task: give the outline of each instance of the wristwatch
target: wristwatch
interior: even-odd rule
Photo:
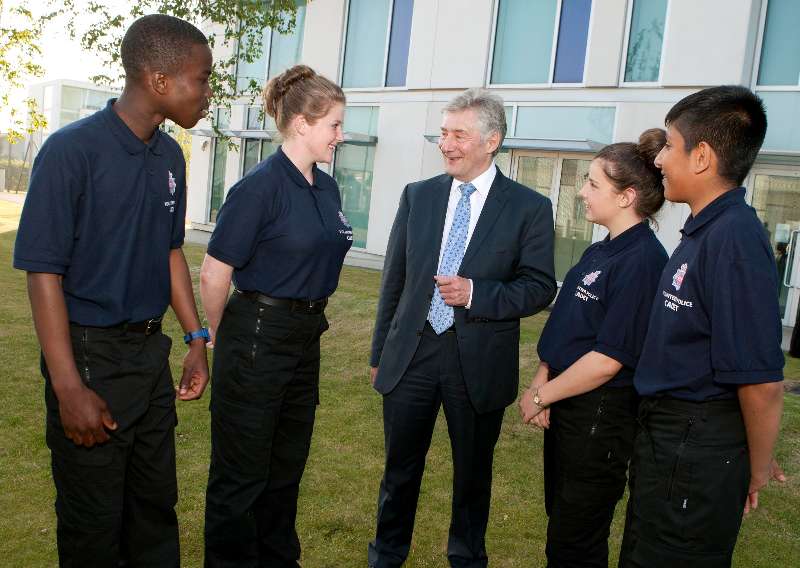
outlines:
[[[206,342],[210,341],[210,336],[209,332],[207,328],[204,327],[199,330],[186,333],[183,339],[186,344],[188,344],[192,341],[199,338],[204,338]]]
[[[533,403],[541,409],[543,410],[547,408],[549,405],[545,404],[542,400],[539,395],[539,387],[536,387],[533,391]]]

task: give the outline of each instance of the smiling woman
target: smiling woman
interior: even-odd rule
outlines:
[[[301,555],[295,524],[299,486],[308,454],[319,395],[320,335],[329,328],[324,312],[329,297],[336,289],[344,258],[353,241],[353,230],[342,210],[340,192],[335,180],[317,168],[316,163],[331,163],[336,146],[343,141],[344,95],[339,87],[306,66],[298,65],[270,80],[263,93],[266,112],[274,118],[284,143],[268,158],[252,168],[230,191],[220,211],[201,272],[201,293],[215,347],[211,409],[212,450],[206,505],[206,566],[250,565],[258,560],[265,565],[294,565]],[[237,289],[228,301],[231,279]]]

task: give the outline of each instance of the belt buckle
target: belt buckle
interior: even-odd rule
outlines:
[[[160,319],[155,318],[147,320],[145,331],[145,335],[148,336],[155,332],[157,326],[160,322]]]

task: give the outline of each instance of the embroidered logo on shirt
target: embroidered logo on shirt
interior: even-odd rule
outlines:
[[[672,285],[676,290],[680,290],[681,286],[683,282],[687,271],[688,265],[687,263],[683,263],[673,276],[672,281]]]
[[[598,278],[602,271],[594,271],[584,276],[582,282],[585,286],[589,286],[595,282]]]
[[[176,189],[177,185],[174,177],[171,171],[168,171],[168,185],[170,194],[174,196]]]
[[[351,226],[348,220],[342,211],[340,210],[338,213],[339,218],[342,224],[348,227],[352,227]]]

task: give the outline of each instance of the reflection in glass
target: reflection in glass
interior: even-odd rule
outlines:
[[[569,269],[576,264],[585,250],[592,243],[593,224],[585,219],[585,207],[583,201],[578,195],[589,171],[590,160],[568,159],[563,159],[562,164],[555,224],[555,267],[556,279],[561,282]]]
[[[667,0],[634,0],[631,21],[625,72],[625,82],[658,82],[663,38],[666,16]]]
[[[798,31],[800,27],[800,3],[795,0],[770,0],[767,6],[767,11],[761,56],[758,75],[758,85],[797,86],[800,82],[800,35]]]
[[[342,80],[342,87],[383,87],[384,57],[386,53],[386,37],[389,18],[390,0],[350,0],[347,26],[344,65]]]
[[[516,181],[534,190],[544,196],[550,198],[554,172],[556,165],[556,159],[547,157],[521,156],[518,162],[517,174]]]
[[[800,178],[772,175],[756,175],[752,200],[752,205],[765,228],[776,260],[779,281],[776,292],[778,294],[780,310],[782,317],[786,308],[788,295],[788,288],[784,284],[787,271],[791,272],[791,266],[787,254],[792,231],[800,230]]]
[[[243,143],[242,176],[246,175],[260,160],[260,140],[256,139],[245,139]]]
[[[214,142],[211,183],[211,195],[209,207],[209,222],[215,223],[220,206],[221,208],[224,193],[225,175],[226,164],[228,148],[226,141],[215,138]]]
[[[340,188],[342,201],[342,210],[352,226],[354,235],[353,246],[362,248],[366,247],[371,191],[372,184],[375,147],[370,145],[360,145],[344,143],[337,147],[334,166],[334,176]]]

